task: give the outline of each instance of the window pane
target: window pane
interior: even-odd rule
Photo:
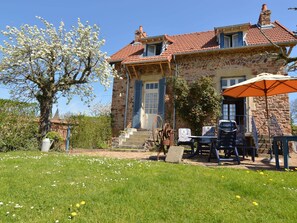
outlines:
[[[246,79],[243,78],[239,78],[241,79],[238,79],[238,83],[242,82]]]
[[[231,40],[230,42],[230,37],[228,36],[224,36],[224,48],[229,48],[231,44],[230,45]]]
[[[162,52],[162,43],[158,43],[160,44],[156,44],[156,50],[155,55],[160,55]]]
[[[148,45],[147,48],[147,56],[154,56],[155,55],[156,47],[155,45]]]
[[[236,80],[235,79],[231,79],[230,82],[230,86],[234,85],[236,82]]]
[[[228,119],[228,104],[223,104],[223,119]]]
[[[238,34],[234,34],[233,36],[232,34],[232,47],[238,47],[239,45],[238,36],[239,38]]]
[[[157,114],[158,102],[158,93],[154,92],[149,92],[145,94],[145,113],[148,114]],[[153,85],[154,87],[154,84]]]
[[[235,120],[236,112],[236,108],[235,104],[230,104],[229,107],[230,105],[229,109],[231,110],[229,110],[230,120]]]
[[[227,81],[228,80],[224,79],[222,81],[222,88],[226,88],[227,86]]]

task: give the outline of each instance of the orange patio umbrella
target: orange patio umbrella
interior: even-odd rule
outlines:
[[[226,88],[222,94],[224,96],[230,96],[235,98],[246,97],[252,97],[261,96],[265,97],[266,108],[266,112],[267,124],[269,121],[269,112],[268,107],[267,96],[270,96],[280,94],[288,93],[297,92],[297,78],[289,76],[272,74],[268,73],[261,73],[255,77],[242,82],[232,86]],[[271,147],[270,136],[270,128],[268,124],[269,147]],[[270,155],[272,159],[272,149],[270,148]]]

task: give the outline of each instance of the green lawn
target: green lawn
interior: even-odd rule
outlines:
[[[12,152],[10,153],[0,153],[0,222],[53,222],[148,222],[261,222],[296,222],[297,216],[297,172],[253,171],[225,168],[214,168],[150,161],[123,160],[83,156],[69,156],[65,154],[53,153],[23,152]],[[76,215],[70,219],[71,214]]]

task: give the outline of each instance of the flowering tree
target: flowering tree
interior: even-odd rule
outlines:
[[[90,26],[87,22],[84,26],[78,18],[77,27],[73,27],[67,32],[62,21],[57,29],[49,22],[37,16],[45,28],[39,28],[35,26],[24,25],[19,28],[6,26],[6,31],[0,31],[7,38],[2,46],[0,44],[0,51],[2,57],[0,63],[0,82],[10,87],[12,96],[22,100],[35,100],[39,103],[40,115],[40,120],[39,129],[40,137],[44,137],[49,130],[50,118],[53,104],[61,96],[67,97],[70,102],[73,95],[80,95],[82,99],[87,102],[93,99],[94,95],[91,83],[99,81],[106,88],[109,86],[113,72],[107,60],[107,54],[99,50],[104,43],[104,40],[99,39],[99,29],[96,25]]]
[[[103,116],[110,116],[111,114],[111,104],[109,103],[102,103],[101,101],[97,103],[92,106],[90,110],[91,110],[91,115],[96,117]]]

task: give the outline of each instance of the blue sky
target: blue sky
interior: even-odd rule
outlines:
[[[5,29],[6,25],[18,27],[23,24],[41,24],[34,16],[40,16],[57,26],[62,20],[65,24],[67,28],[77,24],[77,18],[81,18],[82,22],[89,21],[90,24],[98,24],[101,30],[101,37],[105,39],[107,44],[101,49],[111,55],[133,40],[135,31],[141,24],[149,36],[167,34],[171,35],[211,30],[215,27],[239,24],[249,22],[253,24],[257,23],[262,4],[266,3],[268,7],[272,12],[271,17],[272,21],[278,20],[285,26],[291,30],[297,30],[297,11],[288,10],[289,7],[297,7],[297,2],[289,0],[270,0],[262,1],[256,0],[242,1],[196,0],[155,0],[145,1],[127,0],[123,1],[109,0],[52,0],[48,1],[34,0],[10,0],[1,2],[0,25],[1,30]],[[59,108],[60,113],[73,112],[84,112],[88,110],[88,106],[83,104],[80,99],[75,97],[68,106],[65,99],[60,99],[59,104],[54,106],[54,109]],[[106,103],[111,102],[112,90],[110,87],[106,92],[100,85],[95,84],[95,93],[97,96],[93,103],[99,102]],[[8,90],[4,87],[0,85],[0,98],[9,98]],[[290,100],[297,98],[297,93],[290,94]],[[294,50],[292,56],[297,56],[297,50]],[[297,73],[292,74],[297,76]],[[1,45],[2,40],[0,36]]]

